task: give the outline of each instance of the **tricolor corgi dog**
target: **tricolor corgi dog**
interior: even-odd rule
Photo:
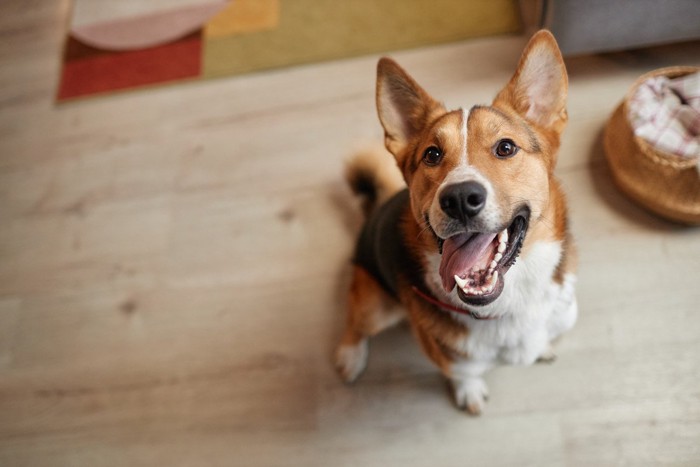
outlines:
[[[385,57],[378,62],[376,98],[379,118],[385,131],[385,146],[394,157],[377,153],[362,154],[348,165],[347,179],[355,192],[365,196],[367,219],[357,245],[349,294],[347,324],[335,356],[338,370],[345,382],[353,382],[366,368],[369,338],[406,318],[423,351],[451,382],[457,406],[479,415],[489,394],[482,376],[497,363],[524,365],[555,359],[551,342],[574,325],[578,311],[574,292],[576,257],[567,219],[567,208],[563,190],[553,174],[562,132],[567,121],[566,100],[568,81],[565,66],[553,35],[541,30],[528,43],[513,77],[490,104],[449,111],[425,91],[395,62]]]

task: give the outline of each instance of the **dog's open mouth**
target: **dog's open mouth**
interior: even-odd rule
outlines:
[[[444,241],[440,269],[440,274],[445,291],[450,292],[457,286],[460,299],[467,304],[476,305],[485,305],[495,300],[503,290],[505,274],[515,261],[518,255],[527,231],[529,216],[529,210],[522,210],[515,215],[508,226],[501,231],[477,233],[471,232],[457,234]]]

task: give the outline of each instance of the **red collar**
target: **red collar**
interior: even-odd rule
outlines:
[[[481,316],[467,309],[462,309],[441,301],[429,295],[422,291],[416,286],[411,286],[414,293],[426,301],[439,308],[444,310],[448,310],[457,313],[469,316],[477,320],[490,320],[498,318],[497,316]]]

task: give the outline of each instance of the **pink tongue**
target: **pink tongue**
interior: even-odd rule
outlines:
[[[487,248],[496,236],[496,233],[478,234],[464,233],[448,238],[443,245],[442,259],[439,271],[445,291],[449,292],[454,288],[455,284],[454,275],[464,277],[479,260],[482,256]]]

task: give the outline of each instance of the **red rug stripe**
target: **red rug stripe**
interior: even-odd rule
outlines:
[[[94,94],[125,89],[168,81],[196,77],[201,75],[202,63],[202,30],[174,42],[161,46],[140,50],[117,52],[102,51],[85,45],[71,37],[66,47],[63,70],[57,98],[63,100]]]

